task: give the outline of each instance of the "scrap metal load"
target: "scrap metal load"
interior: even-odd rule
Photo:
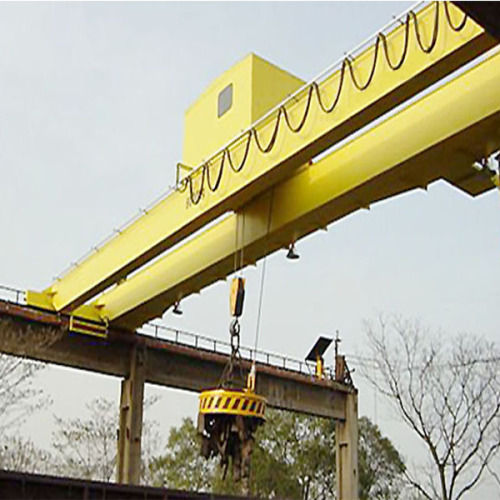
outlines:
[[[200,395],[200,401],[198,421],[198,431],[202,437],[201,455],[208,459],[219,456],[225,480],[230,462],[232,463],[232,476],[234,481],[241,484],[241,493],[249,495],[250,462],[253,449],[255,432],[265,420],[266,399],[255,393],[256,372],[254,363],[249,373],[245,376],[239,349],[240,345],[240,325],[238,319],[242,312],[244,295],[244,279],[235,277],[231,292],[231,313],[235,318],[230,325],[231,345],[231,356],[224,370],[217,388],[204,391]]]

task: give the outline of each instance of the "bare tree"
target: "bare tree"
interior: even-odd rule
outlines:
[[[407,472],[407,478],[420,495],[428,499],[457,500],[461,498],[478,483],[500,448],[500,351],[494,343],[469,335],[448,336],[434,334],[417,322],[392,318],[367,324],[367,333],[378,377],[371,380],[378,390],[388,396],[407,425],[424,444],[429,454],[429,463],[420,471]]]
[[[0,435],[4,435],[10,430],[14,430],[22,424],[28,416],[32,414],[37,410],[49,403],[48,399],[43,395],[43,391],[35,386],[34,381],[36,374],[45,368],[43,364],[3,354],[0,354]]]
[[[67,419],[55,417],[56,429],[53,436],[53,445],[56,462],[55,466],[58,473],[66,476],[97,480],[108,481],[113,477],[115,471],[116,457],[116,433],[118,418],[118,412],[115,404],[103,398],[96,398],[86,405],[88,415],[83,418]]]
[[[0,468],[28,472],[46,473],[50,465],[50,457],[48,453],[38,448],[31,440],[24,437],[20,434],[21,425],[38,410],[49,405],[50,400],[36,384],[36,376],[45,369],[46,365],[26,358],[34,355],[38,351],[49,346],[57,340],[62,334],[60,329],[49,327],[42,329],[34,329],[29,326],[23,325],[10,318],[2,317],[0,321]],[[6,354],[15,352],[16,356]]]
[[[117,404],[104,398],[96,398],[86,405],[88,414],[80,418],[70,419],[55,417],[56,429],[53,435],[52,445],[54,450],[55,466],[57,473],[67,476],[88,479],[107,481],[111,480],[115,477],[117,454],[117,438],[119,411]],[[160,442],[156,423],[145,421],[143,426],[142,447],[142,461],[141,482],[146,483],[151,480],[149,462],[152,461]],[[158,399],[149,397],[145,402],[145,409],[150,408]]]
[[[7,431],[16,429],[24,422],[25,418],[32,414],[37,410],[47,405],[51,402],[34,383],[37,374],[45,368],[45,364],[27,359],[35,353],[48,347],[59,339],[62,334],[62,330],[49,327],[42,329],[35,329],[30,327],[22,326],[13,319],[0,318],[0,436],[5,436]],[[16,352],[17,357],[5,353]]]
[[[5,436],[0,446],[0,467],[1,469],[32,473],[50,473],[52,466],[51,457],[48,452],[36,446],[32,440],[17,436]]]

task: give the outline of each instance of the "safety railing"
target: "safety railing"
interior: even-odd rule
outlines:
[[[173,328],[155,323],[148,323],[139,329],[138,333],[146,335],[178,345],[190,347],[206,351],[224,355],[229,355],[231,352],[231,346],[229,342],[195,333]],[[310,376],[314,376],[316,368],[314,363],[304,361],[281,355],[244,346],[240,346],[239,350],[242,358],[249,361],[255,359],[258,363],[269,366],[299,373]],[[25,305],[25,291],[12,287],[0,285],[0,299],[13,303],[21,305]],[[325,367],[325,376],[330,379],[334,379],[334,371],[329,367]]]
[[[25,304],[25,291],[20,289],[15,288],[2,285],[0,285],[0,299],[1,299],[18,304]]]
[[[231,353],[231,346],[229,342],[182,330],[169,327],[154,323],[148,323],[138,330],[139,333],[153,337],[163,341],[167,341],[177,345],[181,345],[219,354],[228,355]],[[239,350],[242,358],[249,361],[255,359],[258,363],[273,367],[295,372],[314,377],[316,369],[314,363],[300,360],[281,355],[244,346],[240,346]],[[329,379],[334,379],[334,373],[333,369],[329,367],[325,367],[325,376]]]

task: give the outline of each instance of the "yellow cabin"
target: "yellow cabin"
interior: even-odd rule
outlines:
[[[195,168],[205,161],[228,142],[248,127],[276,105],[303,85],[304,81],[292,75],[254,54],[250,54],[215,80],[189,108],[185,114],[183,154],[183,164]]]

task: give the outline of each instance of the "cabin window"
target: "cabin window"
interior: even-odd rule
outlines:
[[[224,88],[219,94],[218,99],[218,117],[221,117],[231,108],[233,99],[233,86],[234,85],[230,84]]]

